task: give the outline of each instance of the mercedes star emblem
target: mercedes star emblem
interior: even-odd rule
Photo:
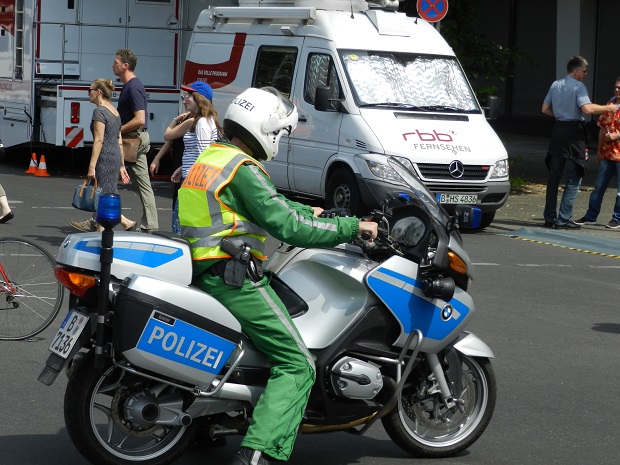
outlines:
[[[457,160],[455,160],[450,163],[448,170],[449,170],[449,174],[454,178],[458,179],[462,177],[465,173],[465,169],[463,163]]]

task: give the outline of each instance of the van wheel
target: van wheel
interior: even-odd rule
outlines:
[[[491,212],[487,212],[482,214],[480,229],[483,229],[487,227],[491,224],[494,219],[496,213],[497,212],[493,211]]]
[[[331,176],[327,184],[326,195],[326,209],[337,208],[346,208],[353,214],[357,216],[363,216],[368,210],[363,203],[354,174],[349,169],[341,168],[335,171]]]

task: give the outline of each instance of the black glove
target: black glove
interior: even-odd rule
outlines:
[[[332,208],[334,209],[325,210],[318,216],[321,218],[328,218],[343,217],[347,217],[351,216],[349,210],[345,208]]]

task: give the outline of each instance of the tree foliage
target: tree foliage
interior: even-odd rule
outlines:
[[[519,49],[505,45],[489,39],[484,33],[477,30],[475,20],[480,16],[482,5],[481,0],[450,0],[449,7],[449,12],[445,19],[441,21],[441,34],[453,49],[470,80],[493,78],[505,79],[513,76],[513,66],[516,61],[530,61],[529,56]]]

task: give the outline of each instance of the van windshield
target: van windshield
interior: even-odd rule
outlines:
[[[358,105],[395,108],[404,110],[460,112],[465,113],[477,113],[481,111],[465,76],[456,59],[452,57],[421,55],[393,52],[376,51],[342,50],[340,55]]]

